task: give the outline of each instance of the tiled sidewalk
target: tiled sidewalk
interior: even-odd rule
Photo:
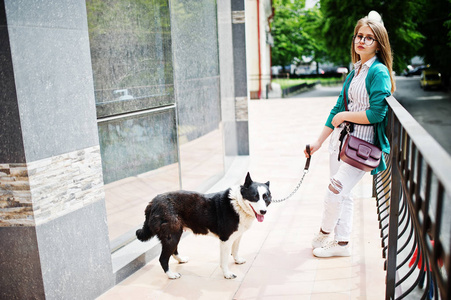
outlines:
[[[355,210],[351,257],[323,259],[313,258],[310,241],[319,228],[323,198],[328,182],[328,156],[327,143],[313,156],[309,172],[297,194],[286,202],[271,205],[263,223],[256,223],[243,237],[240,249],[241,256],[247,260],[247,264],[235,265],[230,258],[231,269],[238,277],[232,280],[224,280],[219,264],[219,242],[216,238],[188,234],[179,245],[179,253],[190,258],[188,264],[178,264],[174,259],[170,261],[172,269],[183,274],[179,280],[168,280],[156,259],[97,299],[312,299],[384,299],[385,277],[381,252],[375,201],[371,196],[372,178],[368,173],[354,190]],[[249,110],[251,154],[248,158],[250,172],[253,180],[263,182],[270,181],[273,198],[281,198],[290,193],[300,178],[305,161],[303,150],[305,145],[315,140],[322,129],[327,115],[337,97],[320,98],[298,98],[251,101]],[[244,180],[245,173],[240,178],[228,179],[239,184]]]

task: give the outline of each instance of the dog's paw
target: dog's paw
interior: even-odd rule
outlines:
[[[177,261],[180,263],[181,264],[187,263],[189,261],[189,257],[185,257],[187,256],[183,257],[178,257],[181,259]]]
[[[242,264],[246,263],[246,259],[239,257],[235,258],[234,257],[235,263],[236,264]]]
[[[181,274],[179,273],[174,272],[170,271],[167,271],[166,273],[169,279],[177,279],[181,277]]]
[[[225,272],[224,275],[225,278],[228,279],[233,279],[237,277],[234,273],[230,272]]]
[[[175,259],[181,264],[187,263],[189,261],[189,257],[176,255],[173,255],[174,260]]]

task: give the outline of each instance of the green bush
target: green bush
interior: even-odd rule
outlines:
[[[304,83],[309,83],[318,82],[324,83],[341,82],[340,79],[334,78],[311,78],[305,79],[307,78],[297,79],[282,79],[278,78],[280,79],[274,79],[271,81],[278,84],[281,86],[281,90],[286,88]]]

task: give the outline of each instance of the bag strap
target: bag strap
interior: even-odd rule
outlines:
[[[354,124],[350,122],[346,122],[345,125],[345,126],[341,132],[340,135],[339,139],[340,143],[338,155],[338,161],[340,161],[340,154],[341,152],[344,139],[347,134],[353,131],[354,127]],[[349,78],[348,78],[345,83],[343,93],[344,91],[344,100],[345,110],[348,111],[347,101],[346,86],[349,80]]]
[[[348,83],[349,77],[345,83],[344,88],[344,100],[345,110],[348,111],[347,101],[346,88],[346,84]]]

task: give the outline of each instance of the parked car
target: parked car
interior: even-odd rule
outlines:
[[[404,72],[404,76],[409,77],[415,75],[421,75],[421,72],[429,67],[425,65],[421,65],[423,66],[419,66],[413,69],[408,71],[405,74]]]
[[[308,74],[316,75],[320,74],[324,74],[325,73],[323,69],[319,69],[318,71],[315,69],[311,70],[310,70]]]
[[[338,67],[336,71],[337,73],[346,74],[348,73],[348,69],[345,67]]]
[[[436,70],[430,69],[426,69],[421,72],[420,82],[420,86],[424,89],[436,88],[440,88],[442,85],[442,81],[441,74]]]

